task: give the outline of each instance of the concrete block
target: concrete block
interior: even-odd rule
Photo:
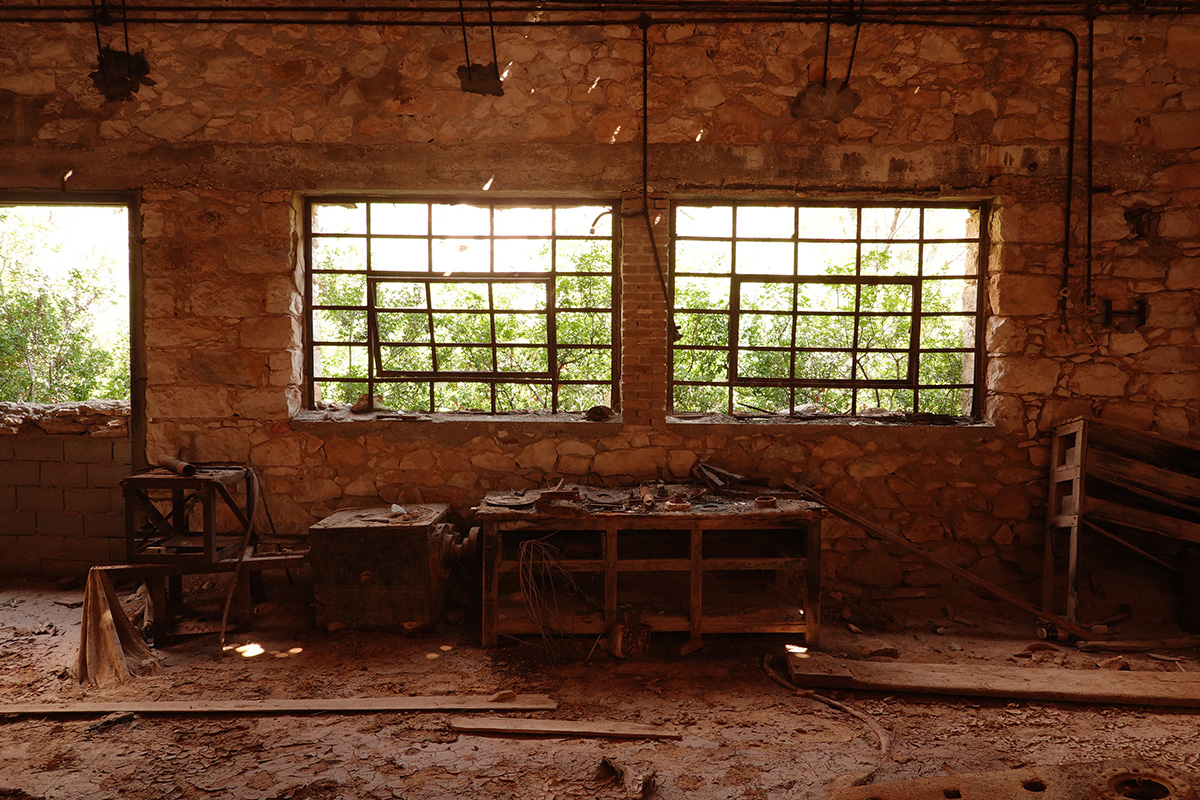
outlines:
[[[78,513],[56,512],[38,512],[37,519],[37,530],[39,535],[61,536],[68,537],[82,537],[84,532],[83,515]]]
[[[84,516],[84,532],[87,538],[102,538],[119,540],[122,558],[124,554],[125,520],[123,513],[89,513]]]
[[[129,466],[132,462],[132,447],[131,440],[126,438],[111,440],[113,449],[112,456],[113,463]]]
[[[27,511],[20,510],[4,514],[5,523],[5,534],[27,535],[31,536],[36,534],[36,513],[33,511]]]
[[[109,540],[105,539],[98,539],[81,538],[77,539],[68,539],[64,542],[63,557],[67,559],[86,562],[91,566],[99,564],[108,563],[110,559],[111,551]]]
[[[0,534],[0,562],[10,559],[17,559],[20,555],[18,537],[14,532],[9,534]]]
[[[88,486],[94,488],[117,488],[122,479],[129,476],[131,471],[129,466],[110,463],[108,464],[87,464]]]
[[[65,491],[63,500],[64,510],[68,512],[92,512],[107,513],[122,507],[119,493],[107,488],[85,488],[83,489],[69,489]]]
[[[19,436],[15,446],[15,458],[24,460],[61,462],[64,458],[64,438],[48,436]]]
[[[64,459],[69,462],[80,463],[112,463],[113,457],[115,440],[80,436],[70,438],[64,442]]]
[[[0,512],[8,512],[15,511],[17,507],[16,502],[16,491],[15,487],[7,486],[0,486]]]
[[[22,511],[49,512],[61,512],[63,508],[63,489],[55,487],[27,486],[20,486],[16,488],[17,500],[17,507]]]
[[[0,576],[9,577],[20,577],[41,576],[41,566],[39,561],[31,559],[10,559],[0,556]]]
[[[60,487],[69,488],[86,487],[88,483],[87,467],[83,463],[51,462],[41,464],[41,486],[46,487]]]
[[[7,486],[37,486],[41,483],[40,473],[41,463],[34,461],[10,461],[0,463],[0,485]]]
[[[16,435],[0,435],[0,462],[11,461],[15,458],[15,449]]]
[[[66,537],[45,535],[31,535],[27,536],[18,536],[18,551],[24,559],[42,560],[46,558],[60,558],[65,545]]]
[[[39,575],[46,578],[53,578],[70,576],[81,577],[86,577],[90,568],[93,564],[86,561],[80,561],[60,559],[43,559],[40,563]]]

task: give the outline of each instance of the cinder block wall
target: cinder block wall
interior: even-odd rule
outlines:
[[[124,557],[124,517],[120,480],[131,473],[131,442],[128,431],[128,405],[107,402],[46,407],[6,405],[0,436],[0,558],[0,575],[51,577],[85,574],[91,565],[120,562]]]

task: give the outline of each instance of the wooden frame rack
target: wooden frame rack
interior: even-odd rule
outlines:
[[[1129,531],[1152,533],[1200,545],[1200,449],[1153,433],[1140,431],[1107,421],[1077,418],[1061,423],[1052,434],[1042,594],[1042,607],[1052,612],[1056,604],[1056,568],[1055,539],[1064,533],[1066,541],[1066,620],[1078,621],[1078,576],[1081,548],[1080,535],[1083,528],[1112,540],[1169,569],[1178,571],[1177,567],[1152,554],[1127,539]]]

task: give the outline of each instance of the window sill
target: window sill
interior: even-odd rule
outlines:
[[[989,429],[995,426],[990,422],[962,417],[938,417],[920,414],[870,415],[818,415],[795,417],[785,415],[761,416],[732,416],[720,413],[667,415],[667,425],[691,428],[723,426],[788,429],[799,427],[864,427],[929,428],[958,428]]]
[[[581,413],[526,413],[490,414],[463,412],[445,413],[425,413],[386,411],[359,413],[340,409],[336,410],[302,410],[291,419],[292,426],[299,431],[335,433],[352,427],[355,433],[383,433],[406,429],[426,430],[452,427],[458,430],[477,430],[481,433],[493,433],[498,429],[517,431],[535,429],[542,433],[556,429],[571,430],[574,436],[586,431],[590,434],[607,435],[621,430],[621,416],[616,414],[606,421],[597,422],[586,420]]]

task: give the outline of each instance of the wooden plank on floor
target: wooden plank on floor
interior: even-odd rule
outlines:
[[[803,688],[832,688],[921,693],[1107,704],[1200,707],[1200,673],[1148,672],[1005,666],[859,662],[812,653],[787,655],[793,683]]]
[[[510,718],[451,717],[450,729],[463,732],[488,733],[515,735],[538,735],[580,737],[671,739],[681,739],[682,733],[657,726],[620,722]]]
[[[352,714],[357,713],[474,711],[517,711],[556,710],[558,703],[546,695],[517,695],[509,700],[493,701],[487,696],[434,695],[426,696],[312,699],[218,700],[106,702],[14,703],[0,704],[0,715],[43,716],[91,716],[130,712],[147,715],[201,716],[227,714],[256,715],[282,715],[316,713]]]

